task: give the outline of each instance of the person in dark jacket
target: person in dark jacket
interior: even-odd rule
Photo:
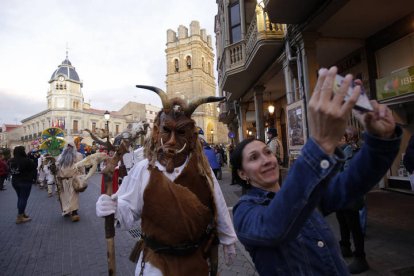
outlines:
[[[409,174],[409,178],[411,186],[412,191],[414,191],[414,135],[412,135],[407,146],[405,154],[403,159],[403,163]]]
[[[308,106],[308,116],[311,134],[303,148],[299,157],[290,168],[282,186],[279,185],[279,167],[276,157],[265,143],[256,139],[244,140],[237,146],[232,156],[232,169],[236,171],[240,181],[249,186],[247,192],[233,208],[233,221],[238,238],[250,254],[257,270],[260,275],[349,275],[349,270],[341,255],[339,245],[324,216],[343,208],[356,199],[367,193],[388,171],[399,151],[402,131],[401,127],[397,126],[388,106],[372,101],[373,112],[368,112],[358,116],[365,129],[363,145],[351,160],[348,169],[338,173],[346,156],[337,146],[344,132],[352,110],[360,93],[360,87],[356,86],[351,97],[344,102],[345,95],[352,81],[352,75],[346,76],[337,93],[332,92],[337,70],[335,66],[330,70],[320,69],[318,80]]]
[[[9,166],[12,177],[12,185],[16,192],[18,200],[17,203],[18,213],[16,221],[16,224],[24,223],[29,221],[32,219],[25,214],[26,205],[31,191],[31,188],[36,171],[36,167],[32,160],[29,159],[26,154],[24,146],[16,146],[13,151],[13,158],[9,162]]]
[[[5,160],[5,157],[3,153],[1,151],[0,154],[0,190],[7,190],[4,187],[4,182],[8,175],[8,166]]]
[[[217,179],[217,175],[220,168],[220,166],[217,160],[215,150],[208,144],[203,136],[200,138],[202,145],[203,143],[203,149],[204,153],[207,158],[211,168],[212,169],[215,176]]]
[[[361,224],[359,211],[365,208],[365,201],[364,196],[360,196],[355,200],[342,209],[337,211],[336,214],[340,230],[340,234],[341,238],[339,244],[340,244],[341,252],[344,257],[355,257],[348,267],[351,274],[358,274],[368,270],[369,266],[365,258],[364,241],[364,233]],[[358,142],[358,131],[352,127],[347,127],[345,133],[345,138],[346,144],[341,147],[345,155],[345,161],[341,171],[347,170],[350,164],[352,159],[360,149]],[[352,252],[350,239],[352,234],[355,252]]]

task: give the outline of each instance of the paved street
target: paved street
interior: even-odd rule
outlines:
[[[34,219],[30,223],[19,225],[15,224],[17,198],[12,187],[8,185],[6,191],[0,192],[0,275],[107,275],[106,252],[106,245],[104,235],[104,220],[95,216],[95,202],[99,195],[99,176],[97,173],[91,180],[88,189],[80,196],[80,222],[72,223],[69,218],[64,218],[59,215],[60,207],[56,197],[48,198],[45,190],[40,190],[37,186],[33,186],[27,209],[27,213]],[[371,268],[369,272],[359,275],[414,275],[413,269],[414,263],[414,220],[412,214],[414,207],[414,197],[407,195],[379,190],[375,190],[367,197],[369,212],[366,245],[367,258]],[[131,234],[117,229],[115,242],[116,246],[117,275],[133,275],[135,267],[128,259],[129,253],[135,241]],[[250,259],[241,245],[237,244],[237,258],[231,267],[225,267],[220,251],[219,271],[221,276],[240,275],[257,275]],[[223,178],[220,182],[228,206],[233,206],[241,194],[241,187],[229,185],[231,173],[227,170],[223,170]],[[338,230],[335,218],[331,215],[327,218],[338,236]]]
[[[0,193],[0,275],[79,275],[107,275],[106,250],[106,244],[104,230],[104,220],[95,216],[95,203],[99,195],[99,173],[92,177],[87,190],[80,195],[80,208],[79,212],[81,219],[78,223],[72,223],[69,218],[60,217],[60,208],[57,197],[47,198],[47,192],[33,185],[26,212],[32,217],[32,221],[21,225],[15,225],[17,211],[16,207],[17,197],[12,187],[8,185],[7,190]],[[117,270],[117,275],[134,275],[135,265],[128,258],[130,251],[135,243],[135,239],[128,232],[117,229],[115,238]],[[238,256],[232,267],[226,267],[222,258],[220,249],[220,260],[219,265],[220,275],[255,275],[252,264],[237,247]]]

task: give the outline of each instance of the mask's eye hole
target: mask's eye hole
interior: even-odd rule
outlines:
[[[185,130],[181,129],[177,129],[177,133],[180,135],[184,135],[185,134]]]
[[[164,133],[165,132],[170,133],[171,131],[171,129],[165,126],[163,128]]]

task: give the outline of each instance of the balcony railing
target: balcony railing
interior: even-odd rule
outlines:
[[[285,35],[285,26],[282,24],[276,24],[269,21],[267,14],[262,11],[258,11],[249,26],[244,39],[238,42],[225,47],[223,56],[219,58],[219,70],[218,74],[219,84],[221,82],[228,71],[242,67],[246,64],[258,43],[263,40],[282,40]]]

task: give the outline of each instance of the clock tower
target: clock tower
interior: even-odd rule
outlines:
[[[75,69],[72,65],[68,58],[68,56],[66,53],[66,59],[58,67],[53,73],[49,81],[50,86],[47,95],[47,108],[50,110],[82,110],[84,101],[83,94],[81,90],[83,84],[80,80],[78,75]]]

